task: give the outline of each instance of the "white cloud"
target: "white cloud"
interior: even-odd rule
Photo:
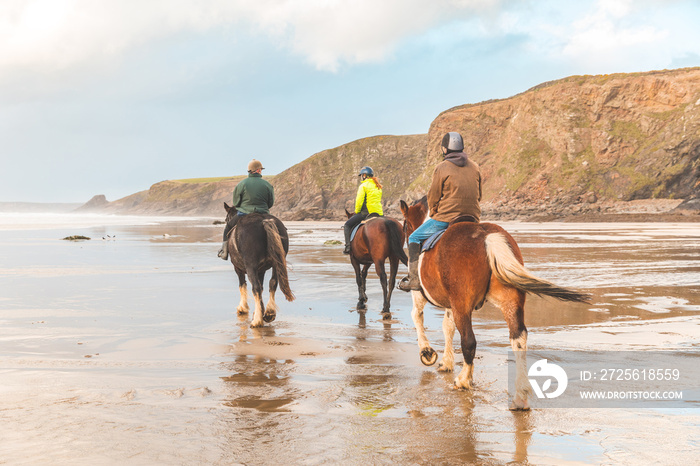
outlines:
[[[580,2],[561,2],[557,0],[533,0],[502,12],[492,26],[491,34],[495,36],[510,34],[517,34],[528,38],[524,49],[530,57],[569,67],[573,72],[590,74],[657,69],[671,66],[673,57],[698,52],[700,45],[700,31],[695,24],[699,6],[691,0],[600,0]]]
[[[193,0],[166,1],[162,0],[141,1],[127,0],[114,1],[104,0],[5,0],[0,7],[0,67],[33,67],[37,66],[61,68],[102,56],[111,56],[152,39],[187,30],[205,29],[230,20],[225,11],[219,11],[213,2],[197,2]]]
[[[97,0],[4,0],[0,5],[0,69],[23,67],[63,68],[102,57],[112,57],[151,40],[183,32],[202,31],[222,26],[250,25],[301,56],[318,69],[334,71],[344,63],[352,64],[378,61],[386,58],[402,39],[422,32],[442,21],[448,21],[461,16],[492,11],[502,4],[502,0],[436,0],[428,2],[421,0],[356,0],[351,2],[343,0],[309,0],[301,2],[292,0]]]
[[[630,62],[645,54],[658,60],[672,44],[676,55],[692,52],[693,35],[681,46],[672,42],[678,31],[654,17],[654,11],[665,6],[661,0],[604,0],[571,3],[558,1],[521,0],[236,0],[1,0],[0,5],[0,81],[28,72],[38,79],[60,70],[88,70],[97,63],[110,64],[122,54],[150,42],[184,33],[204,33],[218,28],[229,33],[220,35],[221,40],[231,40],[239,27],[259,34],[300,57],[316,69],[333,72],[345,66],[384,61],[407,39],[418,37],[442,42],[434,46],[454,46],[457,42],[467,44],[476,40],[516,34],[530,38],[530,52],[535,56],[601,67],[615,63],[628,52]]]
[[[653,25],[635,22],[631,24],[625,20],[634,13],[633,9],[634,3],[630,0],[599,0],[594,11],[580,20],[573,23],[573,30],[569,32],[569,36],[566,44],[561,51],[564,56],[587,61],[597,61],[610,59],[618,55],[621,50],[643,45],[656,43],[662,40],[667,36],[668,32]]]
[[[291,47],[296,52],[306,57],[316,68],[334,71],[344,63],[352,64],[380,61],[388,57],[402,39],[420,34],[435,26],[469,16],[486,14],[498,8],[503,2],[498,0],[483,1],[471,0],[435,0],[431,1],[417,0],[357,0],[352,2],[338,0],[303,3],[301,9],[295,1],[292,8],[283,8],[283,30],[290,32]]]

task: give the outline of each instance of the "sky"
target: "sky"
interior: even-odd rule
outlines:
[[[700,1],[694,0],[301,0],[0,0],[0,202],[84,202],[101,193],[111,201],[145,189],[162,180],[241,175],[252,157],[262,161],[268,175],[282,171],[320,151],[369,136],[427,133],[432,120],[442,111],[455,106],[514,95],[540,83],[573,75],[631,72],[700,66]]]

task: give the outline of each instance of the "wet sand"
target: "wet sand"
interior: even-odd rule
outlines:
[[[215,257],[222,228],[206,220],[137,222],[111,219],[36,223],[0,228],[0,420],[0,462],[11,464],[510,464],[692,464],[698,456],[700,412],[694,404],[685,409],[535,409],[529,412],[509,412],[507,386],[508,333],[499,311],[487,305],[474,316],[478,343],[474,392],[452,390],[452,374],[441,374],[419,362],[409,294],[394,292],[391,321],[381,320],[381,288],[370,271],[368,312],[363,316],[353,310],[357,297],[352,269],[340,246],[324,246],[327,239],[341,239],[340,223],[289,223],[291,276],[296,302],[280,301],[277,320],[261,329],[249,328],[250,316],[237,317],[238,285],[231,265]],[[528,297],[526,309],[530,349],[697,349],[700,342],[700,225],[503,224],[518,240],[529,268],[555,283],[594,293],[593,307]],[[441,311],[426,308],[426,328],[433,347],[442,352]],[[90,236],[92,241],[73,243],[58,239],[75,234]]]

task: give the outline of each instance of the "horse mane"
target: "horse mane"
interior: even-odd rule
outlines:
[[[425,212],[424,221],[426,217],[427,218],[429,210],[427,199],[427,195],[424,195],[424,196],[417,200],[413,202],[411,206],[414,207],[419,207]]]

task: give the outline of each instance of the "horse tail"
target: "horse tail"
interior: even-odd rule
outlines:
[[[394,221],[387,219],[386,223],[389,234],[390,246],[392,255],[398,257],[401,262],[406,266],[408,262],[408,259],[403,249],[403,242],[401,238],[402,231],[398,224]]]
[[[272,259],[273,268],[277,275],[280,288],[285,297],[288,301],[293,301],[295,297],[290,288],[287,272],[286,256],[280,235],[274,219],[266,219],[262,221],[267,237],[268,253]]]
[[[560,300],[586,303],[590,302],[590,295],[567,289],[553,284],[532,274],[516,257],[506,237],[501,233],[491,233],[485,237],[486,252],[491,270],[501,283],[512,286],[522,291],[542,296],[549,296]]]

